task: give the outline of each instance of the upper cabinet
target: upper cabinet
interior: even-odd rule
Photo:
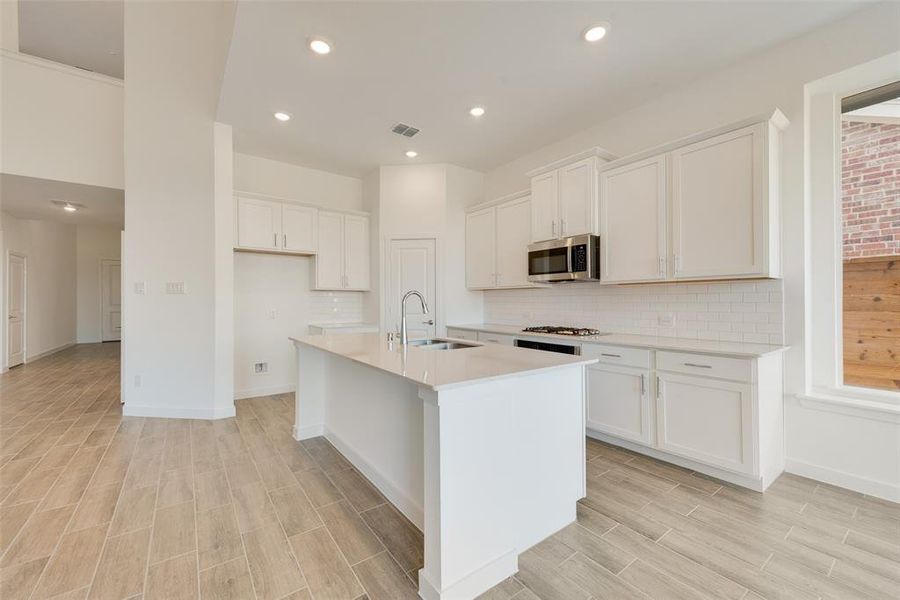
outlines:
[[[369,244],[369,220],[366,216],[325,211],[319,211],[318,228],[319,247],[316,257],[315,290],[334,290],[367,291],[370,287]]]
[[[777,175],[780,130],[788,124],[784,115],[777,110],[770,114],[699,135],[605,165],[599,169],[599,214],[601,242],[601,281],[611,283],[658,281],[780,277],[780,236]]]
[[[527,250],[532,230],[532,199],[526,194],[518,194],[511,198],[468,213],[466,217],[466,284],[469,289],[481,289],[535,287],[527,278]]]
[[[236,248],[246,250],[278,251],[301,254],[314,254],[317,249],[317,208],[267,199],[238,195],[236,199]]]
[[[598,233],[597,172],[599,165],[614,157],[602,149],[595,148],[527,173],[531,178],[531,222],[531,242],[537,242],[584,234]]]

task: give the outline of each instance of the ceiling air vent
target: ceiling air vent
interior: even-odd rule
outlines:
[[[402,123],[398,123],[393,126],[391,131],[396,134],[411,138],[417,134],[420,130],[416,128],[406,124]]]

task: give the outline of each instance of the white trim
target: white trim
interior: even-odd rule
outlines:
[[[826,411],[879,421],[900,424],[900,406],[883,402],[867,400],[859,398],[850,398],[824,393],[813,392],[806,394],[797,394],[796,397],[802,407],[806,408]]]
[[[854,491],[895,502],[900,502],[900,486],[886,482],[862,477],[835,469],[831,469],[789,458],[786,465],[786,472],[798,475]]]
[[[293,435],[294,439],[300,441],[325,435],[325,429],[323,424],[316,424],[302,427],[297,428],[296,424],[293,428]]]
[[[396,485],[384,475],[358,451],[329,429],[326,429],[324,435],[388,500],[422,532],[424,527],[424,508],[417,504]]]
[[[14,366],[24,365],[31,360],[35,360],[47,354],[39,355],[35,358],[28,358],[28,340],[27,342],[29,312],[28,307],[28,257],[25,253],[7,249],[4,264],[4,287],[2,300],[5,314],[9,309],[10,281],[9,282],[10,262],[12,255],[21,258],[24,266],[23,285],[23,316],[22,345],[22,362]],[[9,336],[10,338],[8,320],[3,316],[5,325],[4,332],[4,338],[1,342],[5,350],[4,355],[5,359],[4,366],[8,371],[10,367]]]
[[[518,552],[510,551],[489,562],[463,578],[446,586],[443,591],[439,591],[429,580],[423,568],[418,570],[419,592],[419,597],[425,600],[446,600],[477,597],[484,590],[490,589],[518,571]]]
[[[68,342],[35,355],[31,356],[26,355],[23,364],[26,364],[38,360],[67,349],[76,345],[76,342]]]
[[[260,193],[247,191],[234,190],[233,195],[236,199],[239,197],[253,199],[284,203],[311,208],[324,210],[328,212],[370,217],[370,213],[365,211],[346,209],[333,208],[326,205],[310,203],[290,198],[268,195]]]
[[[280,385],[264,387],[250,388],[234,391],[234,400],[239,400],[249,398],[296,392],[296,384],[284,384]]]
[[[0,49],[0,56],[20,62],[55,71],[68,75],[87,79],[121,88],[124,87],[124,81],[110,76],[74,67],[53,61],[30,55],[4,49]]]
[[[123,403],[123,416],[150,417],[186,419],[212,420],[235,417],[235,412],[234,405],[212,409],[202,408],[183,408],[148,405],[136,405],[132,403]]]
[[[121,315],[122,310],[121,297],[124,293],[123,278],[122,263],[121,258],[99,258],[99,298],[100,300],[98,309],[100,314],[99,324],[100,328],[97,337],[97,342],[121,342],[121,322],[122,324]],[[108,340],[104,339],[104,313],[103,309],[104,301],[104,279],[103,268],[105,263],[117,263],[120,268],[120,325],[119,329],[120,331],[119,338],[114,340],[112,339]]]
[[[608,151],[601,147],[593,147],[588,149],[562,158],[537,168],[530,170],[524,174],[528,177],[534,177],[560,168],[587,158],[598,157],[607,162],[618,160],[618,156]]]
[[[490,200],[489,200],[467,207],[465,211],[468,214],[479,211],[483,209],[504,204],[508,202],[520,199],[530,195],[531,191],[530,188],[515,192]]]

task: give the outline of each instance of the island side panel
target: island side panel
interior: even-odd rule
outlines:
[[[295,396],[295,421],[293,433],[295,439],[302,440],[323,435],[325,422],[326,384],[325,378],[321,375],[325,370],[328,357],[325,353],[304,344],[295,343],[297,363],[297,380]]]

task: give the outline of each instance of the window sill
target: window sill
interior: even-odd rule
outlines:
[[[843,390],[814,390],[808,393],[795,395],[802,407],[832,412],[884,422],[900,424],[900,405],[895,394],[889,392],[893,397],[878,398],[883,394],[872,394],[870,398],[861,397],[843,388]]]

